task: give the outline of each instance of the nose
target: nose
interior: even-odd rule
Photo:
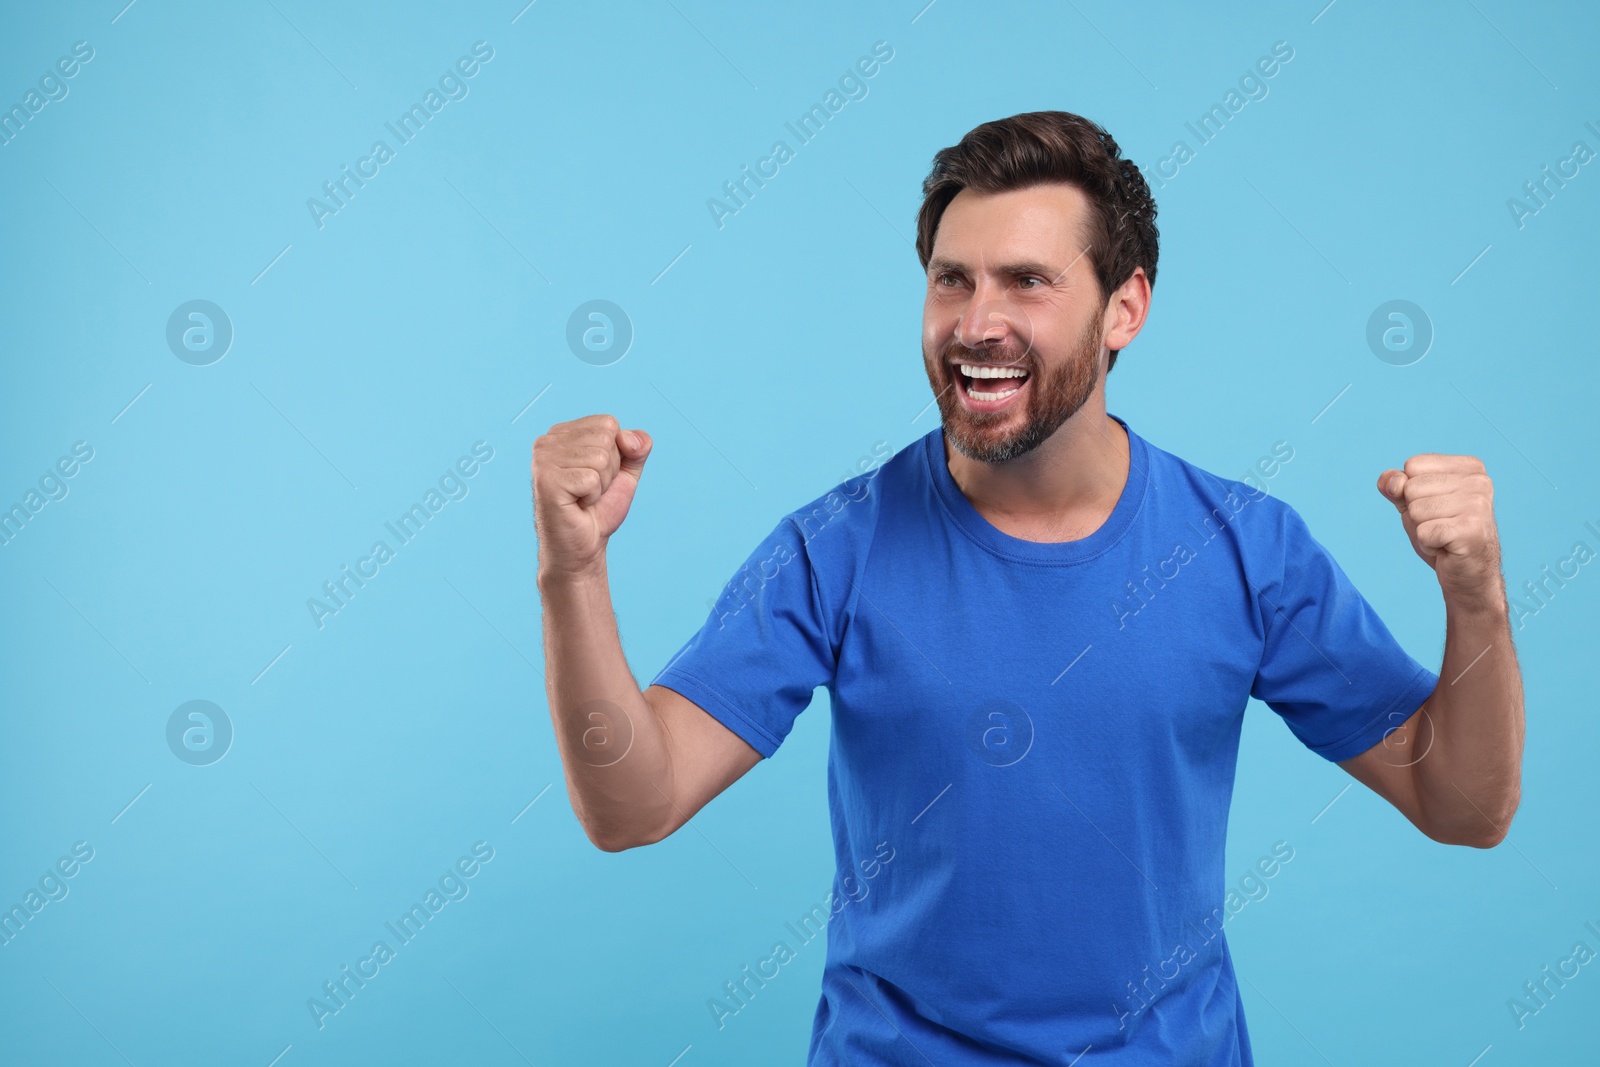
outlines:
[[[975,349],[1005,341],[1016,329],[1014,310],[1002,294],[999,286],[983,278],[975,287],[969,299],[961,311],[954,330],[956,340],[967,348]]]

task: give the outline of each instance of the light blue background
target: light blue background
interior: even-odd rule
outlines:
[[[980,121],[1054,107],[1094,117],[1149,167],[1279,39],[1295,58],[1157,193],[1163,251],[1150,323],[1109,378],[1109,407],[1155,444],[1232,478],[1284,439],[1296,452],[1270,489],[1297,507],[1413,655],[1437,667],[1445,625],[1437,583],[1372,485],[1379,471],[1427,450],[1482,456],[1495,482],[1506,578],[1515,591],[1598,527],[1593,316],[1600,172],[1588,165],[1519,229],[1505,203],[1600,124],[1594,10],[1577,3],[1288,4],[995,6],[955,0],[778,6],[708,2],[344,5],[99,0],[0,13],[0,104],[14,104],[79,39],[95,56],[0,154],[5,233],[0,268],[0,506],[10,507],[79,439],[95,456],[1,553],[0,903],[9,906],[79,839],[96,855],[0,955],[0,1041],[6,1063],[339,1064],[394,1062],[716,1064],[802,1061],[824,953],[815,942],[719,1031],[705,1003],[830,890],[824,694],[781,749],[665,843],[612,856],[593,849],[570,812],[544,697],[527,461],[532,440],[553,422],[606,411],[657,439],[639,497],[610,554],[616,606],[634,673],[647,680],[705,617],[707,603],[778,516],[843,479],[879,440],[899,449],[935,425],[918,346],[923,281],[910,243],[929,159]],[[1227,855],[1234,878],[1283,839],[1296,857],[1228,927],[1259,1063],[1591,1063],[1600,1029],[1600,972],[1588,966],[1519,1031],[1506,1002],[1600,923],[1596,830],[1595,613],[1600,577],[1589,567],[1516,634],[1529,705],[1523,803],[1507,842],[1490,851],[1441,846],[1299,743],[1264,705],[1248,711]],[[469,887],[320,1031],[305,1005],[479,839],[496,851]],[[480,439],[495,458],[322,630],[305,604]],[[480,39],[495,58],[321,230],[305,205]],[[878,40],[895,54],[854,101],[719,230],[705,203],[769,146]],[[206,368],[177,360],[164,341],[172,309],[195,298],[222,305],[236,330],[230,352]],[[219,703],[237,733],[221,762],[194,768],[167,749],[167,716],[191,698]],[[1396,368],[1367,349],[1368,314],[1396,297],[1422,305],[1437,334],[1421,362]],[[565,345],[568,314],[597,297],[624,307],[636,337],[620,363],[592,367]]]

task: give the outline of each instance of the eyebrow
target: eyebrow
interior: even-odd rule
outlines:
[[[1064,272],[1036,261],[1021,261],[1001,265],[997,268],[1000,273],[1011,275],[1036,274],[1052,280],[1056,279]],[[970,269],[967,265],[945,257],[936,257],[930,261],[928,269],[930,273],[948,270],[963,273],[971,273]]]

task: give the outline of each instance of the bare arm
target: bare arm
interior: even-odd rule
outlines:
[[[557,425],[535,443],[533,455],[534,508],[539,537],[538,583],[543,609],[547,695],[571,804],[592,843],[605,851],[617,851],[660,840],[678,829],[703,806],[760,761],[760,754],[692,701],[667,688],[653,685],[641,692],[623,654],[613,612],[605,561],[606,543],[626,515],[652,442],[640,431],[636,444],[611,416],[597,415]]]
[[[1339,765],[1389,801],[1426,835],[1443,843],[1490,847],[1503,840],[1518,804],[1524,728],[1521,679],[1505,610],[1474,610],[1447,605],[1447,639],[1439,683],[1426,703],[1378,745]]]
[[[1392,803],[1429,837],[1442,842],[1488,848],[1504,839],[1519,802],[1525,724],[1522,681],[1513,645],[1492,507],[1492,487],[1481,463],[1472,457],[1427,455],[1412,458],[1399,478],[1392,469],[1380,477],[1379,486],[1397,507],[1418,552],[1437,572],[1446,602],[1446,645],[1438,685],[1423,707],[1376,746],[1339,765]]]

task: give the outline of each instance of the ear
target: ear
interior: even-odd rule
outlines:
[[[1148,315],[1151,299],[1151,288],[1143,267],[1135,267],[1133,274],[1113,292],[1107,303],[1104,315],[1106,326],[1102,335],[1102,344],[1108,349],[1119,350],[1127,347],[1141,331]]]

